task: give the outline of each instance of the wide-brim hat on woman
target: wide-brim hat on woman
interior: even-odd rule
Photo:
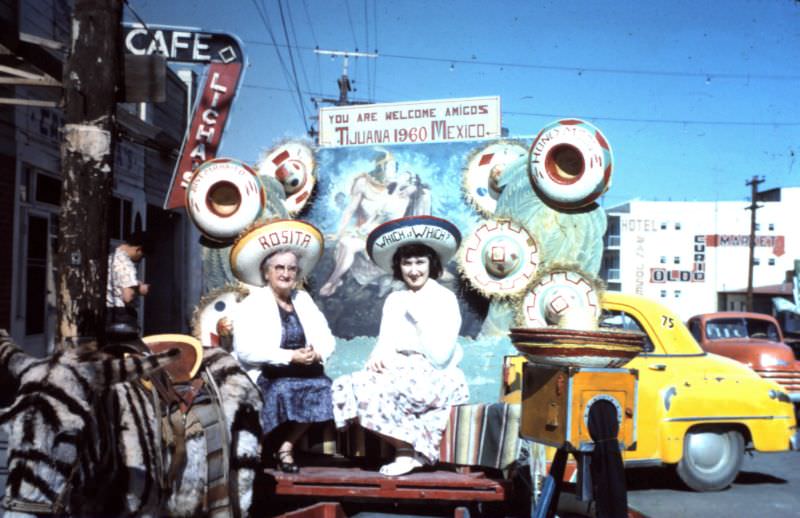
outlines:
[[[279,219],[257,224],[247,230],[239,237],[231,248],[230,261],[232,273],[241,281],[251,285],[264,286],[266,282],[262,273],[262,264],[267,257],[278,251],[291,251],[297,255],[300,272],[298,281],[311,272],[322,255],[324,248],[324,240],[322,234],[315,226],[301,220]]]
[[[446,220],[431,216],[411,216],[392,220],[384,223],[375,228],[367,237],[366,249],[370,257],[378,267],[388,272],[393,272],[392,260],[395,253],[401,246],[413,244],[423,244],[431,248],[439,257],[443,266],[454,255],[461,242],[461,234],[457,227],[452,223]]]

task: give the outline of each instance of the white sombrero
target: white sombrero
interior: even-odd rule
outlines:
[[[444,266],[457,250],[461,240],[461,235],[457,227],[449,221],[431,216],[411,216],[388,221],[378,226],[367,236],[366,249],[371,259],[382,269],[388,272],[393,272],[392,260],[395,253],[400,246],[411,244],[425,244],[436,252]]]
[[[186,190],[186,207],[189,217],[204,236],[213,241],[229,244],[247,227],[262,216],[266,202],[266,194],[258,175],[245,163],[235,159],[225,158],[217,158],[205,162],[196,169]]]
[[[241,281],[251,285],[264,286],[265,282],[261,270],[261,266],[266,257],[276,251],[281,250],[293,251],[298,255],[301,278],[307,275],[312,270],[323,253],[324,245],[324,240],[320,231],[312,225],[303,221],[296,220],[278,219],[255,225],[238,238],[231,249],[230,260],[232,273]]]
[[[530,328],[546,327],[553,325],[563,328],[581,329],[588,330],[595,329],[602,309],[599,302],[600,292],[600,282],[588,275],[575,269],[555,267],[547,271],[541,273],[523,299],[522,310],[522,326]]]
[[[494,213],[498,198],[502,190],[499,184],[500,177],[508,164],[529,154],[527,148],[523,143],[512,141],[497,141],[475,151],[469,159],[463,175],[463,189],[468,201],[480,212],[490,218]]]
[[[286,198],[284,204],[290,215],[295,215],[301,211],[309,201],[316,182],[315,175],[316,162],[312,148],[304,141],[288,141],[273,147],[259,162],[257,167],[260,174],[275,178],[283,185]]]
[[[524,227],[508,219],[483,220],[474,231],[466,237],[459,253],[459,262],[461,270],[473,287],[486,297],[512,297],[522,294],[535,278],[540,260],[537,243]]]

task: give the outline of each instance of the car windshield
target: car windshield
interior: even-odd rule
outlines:
[[[742,318],[726,318],[712,320],[706,324],[706,336],[711,340],[738,338],[749,338],[766,339],[772,341],[779,341],[779,336],[777,328],[772,322],[766,320]]]

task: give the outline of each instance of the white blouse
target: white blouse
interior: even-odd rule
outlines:
[[[238,306],[233,316],[233,346],[235,354],[250,377],[255,381],[259,375],[261,366],[265,364],[288,365],[291,361],[294,350],[281,349],[282,327],[278,305],[270,287],[256,288],[250,287],[250,294]],[[307,343],[320,353],[323,365],[335,349],[335,339],[331,332],[326,319],[307,292],[297,289],[292,295],[292,303],[305,333]]]
[[[419,291],[405,289],[393,292],[387,297],[383,307],[379,336],[371,357],[385,359],[392,353],[416,352],[424,355],[435,367],[442,369],[457,366],[464,354],[457,340],[461,324],[461,317],[456,295],[433,279],[429,279]]]

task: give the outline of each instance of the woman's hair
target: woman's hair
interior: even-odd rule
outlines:
[[[302,273],[300,262],[302,258],[302,254],[296,250],[291,248],[285,247],[278,247],[271,251],[263,260],[260,266],[260,270],[263,276],[269,266],[269,262],[274,256],[285,253],[290,253],[295,257],[297,264],[297,272],[296,274],[297,278],[301,277]]]
[[[429,278],[434,279],[438,279],[443,271],[441,260],[438,254],[429,246],[422,244],[415,243],[400,246],[392,257],[392,265],[393,275],[396,280],[402,280],[402,274],[400,266],[403,259],[411,257],[427,257],[429,260]]]

